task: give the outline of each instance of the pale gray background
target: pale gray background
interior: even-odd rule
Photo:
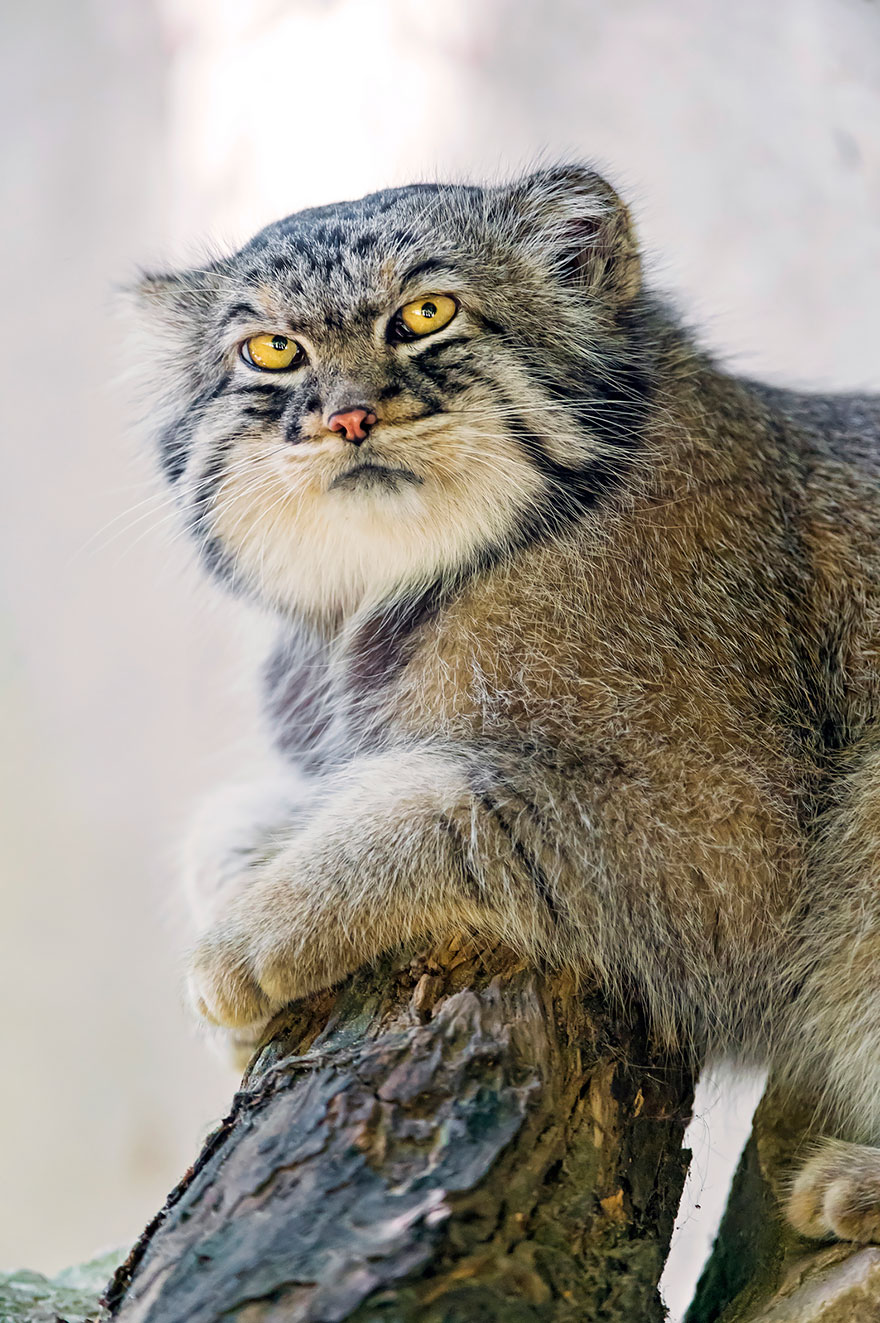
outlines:
[[[134,1236],[192,1156],[199,1137],[223,1111],[234,1083],[189,1031],[177,997],[180,927],[169,902],[175,843],[192,801],[209,785],[259,766],[262,755],[247,679],[253,622],[198,581],[131,435],[124,388],[113,384],[126,357],[110,314],[112,288],[140,261],[198,253],[202,240],[231,244],[279,213],[425,175],[501,174],[537,159],[567,154],[597,158],[631,198],[656,276],[717,347],[752,374],[810,385],[880,387],[880,14],[876,0],[604,0],[248,0],[36,0],[4,7],[1,76],[4,135],[3,467],[0,488],[0,718],[3,732],[0,921],[4,1072],[0,1103],[0,1264],[53,1268]],[[709,1110],[711,1133],[683,1219],[690,1226],[712,1149],[739,1142],[730,1106]],[[684,1253],[683,1274],[698,1256],[699,1236]]]

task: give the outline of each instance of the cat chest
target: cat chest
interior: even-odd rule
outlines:
[[[365,630],[348,652],[339,676],[353,730],[375,729],[412,735],[466,738],[529,732],[567,743],[580,726],[585,736],[605,726],[645,694],[643,688],[633,685],[631,674],[620,674],[617,684],[609,685],[610,668],[596,666],[597,651],[584,638],[553,629],[544,621],[459,612],[440,608],[386,628]]]

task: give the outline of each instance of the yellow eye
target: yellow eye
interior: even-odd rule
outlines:
[[[305,351],[297,341],[279,334],[261,334],[250,338],[241,347],[241,356],[250,366],[267,371],[280,371],[297,366],[305,360]]]
[[[429,294],[403,306],[397,314],[397,318],[411,335],[417,337],[426,335],[442,329],[452,320],[457,311],[457,305],[454,299],[446,295],[438,294]]]

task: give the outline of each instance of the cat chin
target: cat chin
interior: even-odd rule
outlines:
[[[255,595],[282,612],[327,619],[350,615],[366,606],[393,598],[417,584],[427,585],[456,571],[472,557],[475,549],[472,529],[431,523],[430,519],[407,521],[405,508],[419,489],[407,484],[398,490],[373,483],[362,490],[345,488],[328,493],[327,505],[332,508],[332,517],[325,522],[322,536],[317,538],[313,521],[309,536],[281,538],[271,546],[255,544],[241,547],[236,558]]]
[[[372,498],[398,494],[408,486],[421,486],[424,480],[406,468],[394,467],[373,463],[363,463],[354,466],[334,478],[330,485],[329,491],[345,491]]]
[[[286,501],[271,489],[258,503],[255,493],[245,490],[241,502],[219,501],[212,530],[233,566],[230,577],[282,613],[305,614],[313,618],[336,619],[411,590],[412,584],[428,586],[439,578],[451,577],[476,560],[486,546],[504,545],[517,525],[523,500],[515,485],[482,493],[474,484],[450,494],[428,476],[423,479],[404,467],[362,465],[371,471],[358,473],[356,464],[322,490],[301,491],[297,500]]]

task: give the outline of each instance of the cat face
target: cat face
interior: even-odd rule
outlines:
[[[633,450],[646,391],[644,366],[632,332],[639,263],[625,211],[608,186],[588,171],[561,167],[502,188],[425,185],[386,191],[353,202],[301,212],[266,228],[234,256],[178,276],[148,276],[139,287],[140,321],[149,333],[158,442],[162,463],[210,568],[285,612],[335,615],[452,576],[576,518],[606,490]]]

